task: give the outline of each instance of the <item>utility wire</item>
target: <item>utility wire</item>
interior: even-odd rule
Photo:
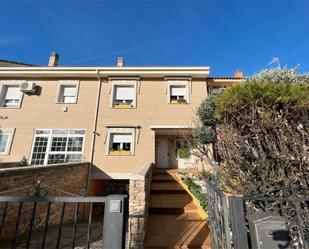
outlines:
[[[109,56],[118,54],[130,52],[134,51],[151,47],[156,46],[162,45],[180,40],[180,38],[175,38],[177,39],[173,39],[155,43],[152,43],[145,45],[135,47],[121,50],[114,51],[112,52],[99,54],[94,56],[85,57],[80,59],[75,60],[68,64],[74,64],[80,62],[87,61],[95,59]]]

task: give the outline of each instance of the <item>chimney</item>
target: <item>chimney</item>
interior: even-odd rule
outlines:
[[[243,78],[243,70],[241,69],[237,69],[234,74],[234,77],[237,78]]]
[[[124,63],[124,58],[122,57],[118,57],[117,62],[117,67],[123,67],[125,62]]]
[[[58,66],[58,62],[59,56],[56,52],[52,52],[50,55],[48,65],[48,67],[54,67]]]

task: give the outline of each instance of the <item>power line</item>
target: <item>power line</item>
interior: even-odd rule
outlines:
[[[79,59],[75,60],[68,64],[74,64],[78,62],[86,61],[95,59],[105,57],[122,53],[125,53],[134,51],[151,47],[156,46],[162,45],[180,40],[180,38],[175,38],[177,39],[173,39],[159,42],[155,43],[151,43],[146,45],[139,46],[126,49],[119,50],[107,53],[98,54],[93,56],[86,57]]]

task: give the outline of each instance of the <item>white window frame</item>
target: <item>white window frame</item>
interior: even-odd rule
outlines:
[[[129,156],[134,156],[135,154],[136,135],[136,128],[128,128],[116,127],[114,128],[108,128],[107,135],[106,151],[105,152],[106,155],[112,156],[110,153],[111,145],[112,141],[111,140],[113,134],[130,134],[132,135],[132,139],[130,151],[131,152],[130,155],[126,155]],[[113,156],[123,156],[125,155],[115,155]]]
[[[18,105],[10,107],[6,107],[4,106],[5,102],[6,92],[7,92],[7,88],[12,87],[20,87],[21,80],[7,80],[9,81],[2,80],[4,81],[0,81],[0,108],[9,109],[20,109],[22,104],[24,94],[21,90],[20,92],[20,96],[19,100]]]
[[[44,137],[48,138],[47,143],[47,147],[43,165],[48,165],[48,161],[49,155],[54,154],[61,154],[65,155],[70,154],[77,154],[75,155],[81,154],[82,158],[81,163],[84,159],[84,152],[85,142],[86,130],[81,128],[62,128],[56,129],[58,128],[52,129],[48,129],[42,128],[44,129],[35,129],[33,140],[32,144],[31,153],[29,157],[29,164],[31,164],[33,157],[34,148],[36,139],[38,137]],[[51,151],[52,143],[52,138],[55,137],[65,137],[68,139],[72,137],[83,137],[82,151],[68,151],[67,149],[68,145],[68,141],[67,139],[66,147],[65,151]],[[70,131],[84,131],[84,133],[82,134],[70,134]],[[68,131],[68,133],[66,134],[54,134],[55,131]],[[37,134],[37,131],[45,131],[50,132],[47,134]],[[38,164],[32,164],[35,165],[40,165]]]
[[[61,80],[60,82],[59,80],[58,86],[56,98],[55,102],[58,104],[76,104],[78,101],[79,90],[80,82],[79,80]],[[67,87],[74,87],[76,88],[76,92],[75,101],[71,102],[64,102],[64,98],[63,93],[64,95],[64,88]]]
[[[189,104],[190,102],[191,85],[191,78],[171,78],[167,77],[169,78],[165,78],[166,84],[166,91],[167,103],[171,103],[171,88],[175,86],[176,87],[184,87],[186,88],[185,103]]]
[[[132,107],[128,107],[127,109],[135,109],[137,105],[137,95],[139,87],[139,78],[109,78],[109,81],[111,85],[110,94],[110,108],[113,108],[118,109],[115,105],[115,88],[118,87],[133,87],[134,89],[134,97],[132,105]]]
[[[129,149],[130,154],[128,155],[131,155],[132,151],[133,142],[134,138],[133,140],[133,134],[131,133],[111,133],[110,136],[109,153],[110,155],[113,150],[112,151],[112,146],[114,142],[113,138],[117,135],[121,135],[130,136],[130,140],[131,140],[130,142],[122,141],[119,142],[120,146],[120,150],[115,150],[116,154],[117,152],[121,152],[125,151],[128,152],[122,147],[124,147],[124,143],[129,143],[130,145],[130,151]]]
[[[128,108],[133,108],[135,104],[135,98],[136,98],[134,93],[135,89],[134,86],[126,85],[127,86],[121,85],[115,85],[114,88],[113,105],[114,108],[118,108],[117,105],[116,101],[121,101],[118,99],[117,98],[118,90],[122,88],[127,88],[127,89],[129,88],[132,92],[133,90],[133,98],[128,99],[124,99],[126,100],[129,100],[133,102],[131,103],[127,103],[123,102],[119,104],[122,105],[120,104],[128,105],[127,109]],[[124,101],[124,100],[123,98],[122,101]]]
[[[0,152],[0,155],[9,155],[10,153],[11,148],[13,140],[13,139],[15,132],[15,128],[0,128],[0,133],[7,134],[9,135],[8,141],[6,145],[5,151],[4,152]]]

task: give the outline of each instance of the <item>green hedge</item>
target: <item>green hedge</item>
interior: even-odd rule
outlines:
[[[207,211],[208,204],[206,196],[206,194],[202,192],[202,190],[200,186],[193,181],[193,179],[189,178],[184,178],[183,181],[188,187],[188,188],[193,195],[198,199],[202,208],[206,211]]]

